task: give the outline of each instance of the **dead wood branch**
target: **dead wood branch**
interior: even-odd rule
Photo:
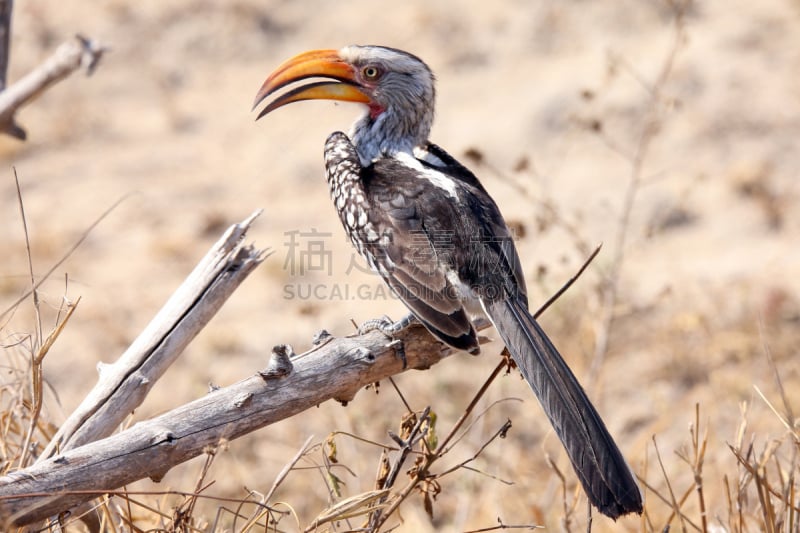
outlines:
[[[361,387],[411,368],[426,369],[450,354],[451,350],[437,341],[420,324],[414,324],[396,336],[403,344],[407,368],[383,332],[375,331],[362,335],[343,338],[327,337],[320,345],[301,355],[291,358],[291,366],[279,365],[280,371],[264,371],[238,383],[212,392],[204,397],[110,437],[84,445],[0,478],[0,527],[6,528],[38,521],[134,481],[148,477],[158,479],[174,466],[201,454],[210,446],[215,446],[296,414],[330,399],[348,402]],[[279,358],[283,347],[276,347],[273,357]]]
[[[25,130],[15,123],[15,116],[17,110],[56,83],[62,80],[76,70],[82,67],[86,69],[87,74],[92,74],[106,49],[103,45],[79,35],[73,39],[60,45],[50,57],[32,71],[0,93],[0,130],[21,140],[25,140],[26,136]]]
[[[105,437],[113,433],[130,413],[142,403],[154,384],[214,315],[238,286],[263,259],[265,255],[251,246],[243,246],[243,237],[260,212],[256,212],[242,222],[231,226],[206,255],[145,329],[120,358],[112,364],[98,364],[100,376],[95,387],[59,429],[40,457],[40,462],[56,454]]]
[[[0,0],[0,91],[4,90],[6,85],[7,72],[9,61],[10,47],[11,20],[13,9],[13,0]]]

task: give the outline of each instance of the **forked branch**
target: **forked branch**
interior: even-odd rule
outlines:
[[[29,102],[56,83],[62,80],[83,66],[87,73],[91,75],[107,48],[97,42],[78,35],[73,39],[60,45],[52,55],[41,64],[21,79],[0,92],[0,131],[8,134],[21,140],[25,140],[27,135],[24,129],[15,123],[15,113],[24,105]],[[9,52],[6,47],[5,53]]]

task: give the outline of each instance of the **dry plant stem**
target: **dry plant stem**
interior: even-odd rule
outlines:
[[[399,446],[400,455],[390,471],[382,488],[393,487],[402,466],[407,456],[412,452],[415,445],[427,435],[425,429],[429,423],[430,407],[426,407],[420,415],[415,425],[409,433],[408,438],[404,441],[398,436],[391,434],[390,435]]]
[[[32,302],[36,319],[35,324],[35,333],[31,348],[31,380],[33,391],[33,412],[20,456],[19,463],[20,468],[26,464],[30,440],[35,429],[41,408],[41,400],[42,374],[40,361],[36,354],[38,347],[42,346],[42,332],[41,317],[39,306],[38,294],[35,288],[35,279],[28,228],[19,180],[15,167],[14,176],[19,208],[25,240],[31,286]],[[9,17],[8,22],[10,22],[10,6],[9,9]]]
[[[31,358],[31,379],[33,404],[28,429],[24,438],[18,463],[18,468],[22,468],[27,465],[31,442],[39,421],[43,399],[43,362],[44,358],[76,308],[78,302],[67,305],[67,313],[62,320],[60,315],[64,305],[60,308],[55,329],[44,339],[39,303],[30,244],[30,238],[19,179],[15,168],[13,168],[16,190],[25,240],[31,286],[29,294],[32,295],[32,302],[36,319],[35,326],[35,334],[30,348]]]
[[[23,294],[6,309],[0,312],[0,321],[11,315],[18,305],[34,294],[37,289],[69,258],[86,239],[94,229],[98,225],[117,207],[129,197],[126,195],[117,201],[102,213],[81,235],[56,263],[51,266],[30,289]]]
[[[375,505],[382,505],[378,503],[383,497],[389,493],[389,489],[383,489],[364,492],[337,502],[318,516],[311,525],[306,528],[303,532],[319,531],[319,527],[323,524],[331,522],[342,521],[357,517],[371,512]]]
[[[699,417],[700,409],[699,402],[696,406],[696,413],[694,430],[692,432],[693,456],[694,460],[692,464],[698,497],[698,502],[701,515],[701,527],[704,532],[708,531],[707,513],[705,503],[705,498],[704,494],[702,472],[705,455],[707,447],[707,438],[708,436],[707,427],[703,434],[702,443],[700,440],[700,422]]]
[[[241,531],[246,532],[257,526],[259,523],[258,521],[266,517],[276,522],[278,521],[273,519],[272,518],[273,509],[267,508],[265,497],[262,497],[260,502],[261,506],[257,507],[252,514],[248,518],[244,513],[244,507],[248,500],[243,500],[237,507],[234,516],[234,522],[231,527],[231,531]],[[243,526],[239,528],[236,521],[240,518],[247,519]],[[262,527],[266,530],[266,526],[262,526]],[[216,529],[212,529],[211,531],[216,531]]]
[[[677,501],[671,484],[662,460],[655,436],[653,436],[653,442],[656,455],[661,471],[664,476],[668,491],[669,491],[669,502],[673,510],[673,516],[676,514],[682,518],[682,514],[680,512],[680,506]],[[685,531],[685,525],[681,528]]]
[[[243,222],[231,226],[213,247],[126,352],[113,364],[99,366],[100,374],[98,383],[60,428],[38,460],[42,461],[59,453],[110,435],[136,407],[140,405],[155,383],[194,337],[208,322],[237,287],[264,258],[263,253],[243,244],[242,239],[259,212],[255,212]]]
[[[533,317],[538,319],[538,318],[546,309],[563,295],[569,288],[584,272],[589,265],[599,253],[602,248],[602,243],[597,245],[575,274],[554,294],[537,310]]]
[[[43,398],[43,374],[42,376],[44,358],[62,331],[76,309],[80,301],[80,297],[75,303],[68,306],[68,310],[66,314],[36,352],[32,359],[32,381],[34,392],[34,401],[29,428],[24,441],[19,461],[20,468],[24,467],[27,462],[27,454],[29,450],[32,437],[37,425],[42,406]]]
[[[429,421],[430,407],[426,407],[418,418],[414,428],[410,431],[407,440],[403,441],[397,436],[391,433],[389,434],[395,442],[399,445],[400,455],[394,462],[383,484],[377,489],[386,489],[393,487],[401,468],[407,457],[413,450],[413,448],[419,440],[424,438],[426,434],[423,428]],[[410,494],[410,490],[399,497],[388,507],[384,505],[390,495],[388,489],[377,502],[377,506],[371,513],[368,527],[368,531],[378,531],[381,526],[403,500]],[[415,482],[408,485],[416,486]]]
[[[741,466],[743,466],[750,476],[759,483],[763,485],[764,490],[780,500],[786,505],[792,509],[793,513],[800,514],[800,505],[790,500],[789,495],[784,494],[779,490],[773,487],[759,471],[763,467],[754,461],[751,463],[748,457],[750,454],[743,455],[741,450],[729,444],[729,448],[732,452]]]
[[[313,439],[310,435],[295,455],[284,467],[278,475],[268,493],[264,496],[263,500],[267,502],[271,500],[272,496],[277,489],[297,463],[306,453],[310,444]]]
[[[545,529],[544,526],[534,525],[516,525],[504,524],[498,517],[498,525],[472,530],[468,530],[463,533],[481,533],[493,531],[506,530],[526,530]]]
[[[411,493],[423,479],[431,467],[437,460],[448,452],[447,446],[467,419],[480,399],[503,368],[506,368],[508,364],[505,358],[490,374],[463,413],[450,432],[439,445],[436,451],[426,454],[423,463],[418,470],[418,472],[394,499],[390,505],[384,509],[377,510],[371,517],[369,531],[378,531],[389,517],[394,513],[399,506]],[[402,462],[398,459],[393,468],[395,476]],[[394,481],[394,477],[390,475],[385,486],[390,487]],[[425,417],[420,417],[418,422],[419,426]],[[405,459],[406,455],[401,455],[401,459]],[[427,418],[427,407],[425,414]]]
[[[675,29],[673,43],[663,64],[654,84],[648,88],[650,97],[642,123],[642,128],[631,161],[630,175],[624,198],[613,250],[613,256],[603,295],[603,315],[598,335],[594,358],[590,372],[591,376],[596,376],[602,366],[608,348],[610,335],[613,325],[622,269],[624,261],[632,211],[643,179],[643,167],[651,145],[661,126],[662,118],[662,91],[672,72],[677,54],[685,39],[684,3],[673,4]]]
[[[36,319],[35,326],[35,347],[42,346],[42,326],[38,294],[36,290],[36,284],[31,251],[29,234],[20,184],[18,175],[15,167],[12,167],[14,176],[18,202],[25,241],[31,285],[31,290],[29,294],[31,295]]]
[[[204,483],[214,459],[216,455],[216,448],[212,448],[206,450],[206,459],[204,463],[195,485],[194,494],[186,499],[186,500],[175,512],[176,516],[178,513],[183,520],[191,520],[198,497],[204,491],[214,482],[205,485]]]
[[[587,501],[587,518],[586,531],[587,533],[591,533],[592,529],[593,518],[592,509],[591,503]]]
[[[682,495],[680,499],[676,499],[674,491],[660,454],[655,437],[653,436],[654,447],[660,468],[665,480],[669,494],[668,498],[660,494],[656,489],[644,482],[645,486],[664,502],[671,506],[672,512],[666,521],[667,530],[671,521],[676,516],[681,520],[681,529],[685,532],[687,524],[697,531],[701,531],[700,527],[680,510],[695,488],[690,486]]]
[[[135,499],[134,496],[154,497],[159,496],[166,498],[172,496],[181,496],[185,498],[194,498],[239,505],[246,504],[252,505],[265,510],[275,512],[275,509],[271,508],[262,502],[254,500],[244,500],[240,497],[227,497],[190,491],[170,490],[159,491],[155,490],[137,491],[121,490],[107,491],[104,496],[121,498],[133,506],[127,505],[128,517],[135,516],[133,508],[139,508],[143,511],[162,518],[162,528],[154,531],[167,531],[166,520],[172,520],[172,515],[142,500]],[[201,529],[194,527],[189,528],[200,532],[209,531],[217,531],[218,528],[209,528]],[[126,525],[131,527],[133,531],[142,531],[130,522]],[[162,499],[159,505],[166,507]],[[125,519],[125,515],[121,513],[120,518]],[[43,531],[38,528],[31,531]],[[235,529],[235,531],[242,531],[245,529]],[[209,487],[206,485],[203,490]]]
[[[563,529],[570,532],[570,528],[572,512],[570,507],[568,495],[569,493],[566,477],[553,459],[547,453],[545,459],[559,480],[561,488],[562,500],[562,509],[564,516],[562,523]]]
[[[703,476],[702,476],[704,460],[707,446],[707,428],[703,435],[702,442],[700,436],[700,406],[697,402],[695,405],[695,419],[694,424],[690,426],[690,430],[692,450],[692,456],[691,458],[682,451],[676,452],[679,457],[690,466],[692,470],[695,488],[698,496],[698,502],[701,519],[701,531],[705,532],[708,531],[707,515],[705,504]],[[684,500],[682,499],[680,503],[682,505]]]
[[[763,346],[764,354],[773,373],[776,385],[781,397],[784,409],[784,413],[780,413],[765,396],[758,387],[754,387],[756,391],[768,406],[775,414],[779,420],[789,432],[793,434],[795,441],[800,442],[800,433],[798,433],[798,428],[791,423],[795,418],[791,403],[788,398],[776,363],[772,356],[772,352],[766,339],[763,329],[763,323],[759,320],[759,333],[763,340]]]
[[[6,88],[0,95],[0,130],[21,140],[26,138],[26,132],[14,122],[14,117],[17,110],[56,83],[62,80],[81,67],[86,68],[87,74],[91,74],[106,50],[102,45],[80,36],[60,45],[53,54],[40,65],[21,79]]]
[[[471,462],[477,459],[486,448],[495,440],[499,437],[504,437],[511,427],[511,421],[507,420],[489,439],[485,441],[477,451],[473,455],[454,466],[436,475],[436,477],[442,477],[468,465]]]

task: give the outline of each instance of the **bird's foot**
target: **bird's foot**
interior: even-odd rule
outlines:
[[[395,323],[392,319],[385,315],[381,318],[366,320],[358,329],[359,334],[364,334],[374,330],[380,331],[389,337],[392,337],[409,326],[416,321],[416,317],[412,314],[408,314]]]
[[[396,334],[405,329],[417,320],[413,314],[409,314],[396,322],[392,321],[388,316],[384,316],[378,319],[372,319],[365,322],[358,328],[359,334],[364,334],[374,330],[378,330],[392,340],[386,346],[394,349],[396,354],[401,360],[403,364],[403,369],[407,369],[407,361],[402,340],[394,338]]]

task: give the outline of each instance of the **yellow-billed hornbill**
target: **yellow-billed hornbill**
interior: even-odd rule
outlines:
[[[327,99],[363,103],[369,110],[355,122],[349,135],[337,131],[328,137],[324,151],[327,179],[335,206],[352,243],[427,329],[448,345],[475,353],[479,351],[477,335],[469,317],[482,312],[491,320],[523,375],[536,394],[562,442],[591,502],[603,513],[613,518],[643,509],[640,491],[625,460],[573,373],[528,310],[526,287],[513,239],[496,204],[475,176],[446,152],[428,140],[434,113],[434,75],[424,62],[409,53],[381,46],[348,46],[339,50],[320,50],[303,53],[284,62],[267,78],[256,97],[254,107],[284,86],[309,78],[328,79],[302,85],[277,97],[259,113],[258,118],[288,103],[312,99]]]

